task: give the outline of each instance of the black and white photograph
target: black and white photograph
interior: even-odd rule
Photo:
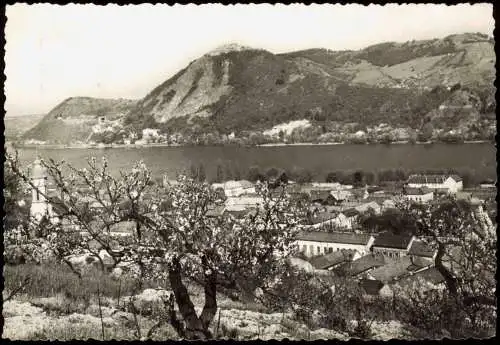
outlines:
[[[496,337],[497,196],[494,5],[486,3],[449,5],[431,4],[291,4],[120,5],[17,3],[5,6],[3,208],[3,243],[2,340],[155,340],[365,340],[484,339]]]

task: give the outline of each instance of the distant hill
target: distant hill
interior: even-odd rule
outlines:
[[[151,122],[150,118],[170,129],[176,129],[188,126],[194,120],[209,129],[227,132],[254,129],[263,130],[284,122],[301,119],[319,119],[325,121],[358,122],[364,125],[386,122],[395,125],[408,126],[418,129],[426,122],[425,117],[447,100],[459,88],[480,99],[476,109],[478,113],[486,109],[494,94],[493,82],[495,57],[492,40],[483,34],[462,34],[439,39],[401,43],[382,43],[357,51],[331,51],[323,49],[314,49],[276,55],[267,51],[248,48],[244,49],[219,49],[217,54],[209,53],[192,62],[185,68],[156,88],[133,108],[127,119],[129,123]]]
[[[37,125],[29,130],[23,135],[23,139],[27,140],[31,139],[55,143],[86,142],[92,133],[92,127],[98,123],[101,117],[106,121],[121,120],[130,110],[136,101],[123,99],[101,99],[86,97],[73,97],[65,100],[48,113]]]
[[[440,133],[456,132],[470,138],[491,137],[496,102],[494,97],[495,57],[492,38],[479,33],[467,33],[439,39],[401,43],[388,42],[375,45],[356,51],[332,51],[324,49],[312,49],[280,54],[233,44],[221,47],[193,61],[137,102],[131,101],[91,100],[85,97],[67,100],[53,110],[41,123],[26,134],[24,138],[57,138],[61,140],[84,137],[99,116],[122,118],[125,130],[140,132],[144,128],[160,128],[162,132],[182,134],[182,137],[193,138],[211,133],[216,136],[235,132],[239,138],[247,133],[262,133],[278,125],[297,120],[310,120],[309,137],[330,134],[334,136],[349,130],[358,131],[384,123],[395,129],[429,131],[434,136]]]
[[[4,123],[5,131],[4,133],[6,140],[15,140],[19,138],[27,131],[36,125],[45,115],[35,114],[34,115],[12,116],[4,117]]]

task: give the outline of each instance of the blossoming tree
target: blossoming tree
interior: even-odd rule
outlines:
[[[452,328],[460,334],[470,336],[466,328],[471,332],[492,327],[496,322],[496,298],[495,294],[496,284],[495,276],[496,268],[496,244],[497,240],[495,227],[481,221],[481,215],[476,205],[464,200],[458,200],[451,196],[429,204],[401,203],[397,206],[414,222],[413,227],[416,231],[415,235],[422,237],[436,252],[434,259],[434,265],[444,278],[447,293],[443,296],[430,295],[424,298],[428,303],[434,298],[433,304],[444,306],[451,303],[456,311],[446,313],[449,318],[457,321],[457,325],[453,326],[447,320],[446,325]]]
[[[228,215],[213,217],[207,213],[218,200],[218,194],[207,184],[182,176],[174,184],[160,185],[153,183],[150,172],[143,163],[136,163],[132,170],[113,176],[105,159],[100,165],[92,158],[85,169],[76,169],[64,162],[42,161],[60,197],[45,196],[59,210],[57,219],[43,223],[32,223],[31,227],[38,227],[37,237],[27,234],[9,241],[28,246],[31,250],[43,246],[69,265],[68,256],[87,252],[100,259],[101,267],[106,266],[98,252],[105,251],[113,261],[112,268],[124,263],[131,263],[139,268],[136,273],[141,279],[148,277],[164,278],[168,282],[173,293],[169,301],[168,322],[173,326],[181,337],[189,339],[207,339],[212,337],[209,327],[217,311],[216,293],[220,287],[235,289],[252,289],[259,286],[263,291],[275,284],[284,261],[294,249],[293,243],[297,227],[302,222],[304,215],[303,209],[289,198],[285,188],[278,196],[265,184],[257,184],[257,190],[263,198],[263,204],[241,218]],[[186,279],[197,282],[204,290],[205,302],[201,312],[197,313],[186,286]],[[36,188],[20,167],[14,156],[8,156],[7,161],[13,171],[32,187]],[[124,222],[132,222],[136,228],[127,236],[117,236],[116,228]],[[174,306],[174,300],[177,305],[181,318],[177,316]]]

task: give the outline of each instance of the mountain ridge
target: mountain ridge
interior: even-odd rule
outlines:
[[[158,128],[167,135],[198,136],[210,133],[218,136],[234,132],[240,136],[250,133],[259,134],[279,124],[305,119],[314,122],[311,131],[321,129],[319,134],[344,132],[349,124],[355,123],[354,129],[360,130],[384,122],[395,128],[405,128],[420,132],[430,122],[434,128],[447,132],[457,130],[461,133],[469,131],[472,123],[477,123],[474,136],[488,136],[491,125],[491,112],[497,106],[494,102],[494,64],[496,59],[491,38],[481,33],[464,33],[438,39],[404,42],[385,42],[357,50],[334,51],[320,48],[309,49],[286,53],[274,54],[269,51],[231,44],[217,48],[192,61],[185,67],[156,87],[143,98],[128,104],[123,110],[123,131],[141,133],[142,128]],[[460,98],[465,112],[446,104]],[[68,116],[75,117],[80,109]]]

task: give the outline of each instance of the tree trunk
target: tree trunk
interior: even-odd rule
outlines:
[[[449,292],[452,296],[457,296],[458,292],[457,280],[452,274],[444,265],[442,260],[445,254],[445,244],[439,243],[438,247],[438,251],[435,260],[435,266],[438,271],[442,274],[445,280],[446,285]]]
[[[169,281],[175,297],[176,302],[185,324],[185,337],[188,339],[201,339],[203,340],[211,338],[211,334],[204,328],[201,320],[197,315],[193,304],[188,293],[187,289],[183,283],[181,278],[181,266],[178,258],[174,258],[169,268]]]
[[[204,330],[205,329],[207,333],[211,322],[215,316],[217,311],[216,290],[217,277],[216,272],[211,270],[207,272],[209,269],[205,255],[202,259],[203,266],[205,271],[205,282],[204,286],[205,304],[200,317]],[[211,334],[209,337],[211,338]]]

